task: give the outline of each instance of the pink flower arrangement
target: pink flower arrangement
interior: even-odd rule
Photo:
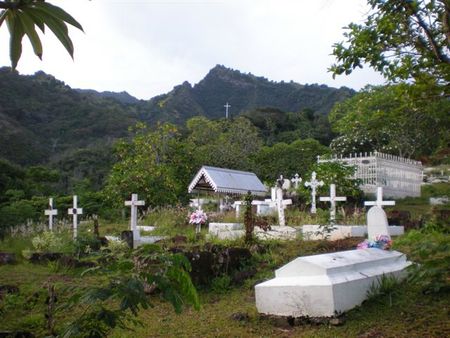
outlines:
[[[207,220],[207,216],[205,212],[201,210],[195,210],[190,216],[189,223],[192,224],[201,225],[205,224]]]
[[[370,241],[366,240],[362,242],[357,245],[357,249],[376,248],[382,249],[384,250],[388,250],[392,247],[392,242],[391,238],[387,235],[378,235],[374,241]]]

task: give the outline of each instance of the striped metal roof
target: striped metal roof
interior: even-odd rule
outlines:
[[[188,192],[191,193],[194,191],[212,191],[217,193],[234,194],[244,195],[249,191],[254,195],[266,196],[267,189],[254,173],[242,171],[207,166],[203,166],[198,172],[188,187]]]

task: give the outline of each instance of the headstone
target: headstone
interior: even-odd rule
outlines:
[[[276,195],[276,201],[278,214],[279,226],[283,226],[282,227],[286,226],[284,210],[286,206],[292,204],[292,200],[288,199],[289,200],[283,200],[283,190],[286,185],[287,180],[290,184],[289,180],[284,179],[282,175],[279,176],[281,177],[277,180]]]
[[[364,204],[366,206],[377,206],[381,208],[385,205],[387,206],[391,206],[395,205],[395,201],[389,201],[383,200],[383,188],[381,187],[377,187],[377,197],[376,201],[365,201]]]
[[[315,213],[314,214],[317,212],[316,205],[316,189],[324,185],[324,182],[322,181],[318,181],[316,178],[316,172],[313,171],[311,177],[311,181],[304,182],[306,187],[311,187],[311,213]]]
[[[120,239],[126,243],[127,243],[128,247],[132,249],[134,248],[134,242],[133,231],[125,230],[127,231],[122,231]]]
[[[325,201],[330,202],[330,222],[333,226],[335,224],[336,214],[336,202],[339,201],[347,201],[346,197],[337,197],[336,194],[336,188],[335,184],[330,184],[330,196],[328,197],[320,197],[320,201]]]
[[[275,278],[255,286],[256,307],[259,313],[271,315],[290,317],[331,317],[360,305],[367,297],[367,292],[372,286],[380,283],[380,279],[385,275],[401,279],[406,275],[404,270],[411,264],[401,252],[383,250],[375,248],[368,249],[354,250],[311,256],[299,257],[275,271]]]
[[[77,237],[77,227],[78,223],[77,216],[83,214],[83,210],[82,208],[78,208],[77,203],[77,197],[75,194],[73,197],[73,207],[68,209],[68,214],[73,216],[73,238],[76,239]]]
[[[298,186],[301,181],[302,183],[302,178],[300,177],[298,173],[296,173],[292,179],[291,178],[291,182],[294,184],[294,188],[297,189],[298,189]]]
[[[374,206],[368,210],[367,216],[368,240],[375,240],[377,236],[381,235],[385,235],[390,237],[389,232],[389,228],[386,214],[382,208],[378,206]]]
[[[45,216],[46,214],[49,218],[49,230],[52,231],[53,227],[53,216],[56,216],[57,214],[57,209],[53,209],[53,198],[49,198],[49,209],[45,210]]]
[[[142,201],[138,200],[138,195],[136,194],[132,194],[132,197],[130,201],[125,201],[125,206],[130,206],[131,210],[130,221],[130,229],[133,233],[133,237],[135,241],[139,239],[139,231],[137,227],[137,207],[139,206],[143,206],[145,205],[145,201],[141,200]]]

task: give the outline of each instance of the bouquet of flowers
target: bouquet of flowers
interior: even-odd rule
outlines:
[[[357,245],[357,249],[376,248],[382,249],[384,250],[388,250],[390,249],[392,245],[392,241],[390,237],[386,235],[378,235],[374,241],[370,241],[366,240],[362,242]]]
[[[190,215],[189,222],[191,224],[195,224],[196,226],[197,232],[201,231],[200,230],[201,225],[206,224],[207,218],[207,217],[206,213],[202,210],[196,210]]]

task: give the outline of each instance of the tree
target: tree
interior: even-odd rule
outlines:
[[[118,161],[113,167],[109,175],[105,189],[106,195],[117,205],[122,205],[124,200],[130,197],[131,193],[138,193],[140,197],[146,200],[146,205],[154,206],[175,204],[182,201],[187,195],[187,186],[194,170],[192,160],[192,152],[188,144],[181,142],[179,133],[174,125],[168,124],[159,124],[155,130],[150,130],[144,123],[138,123],[134,130],[135,136],[131,142],[123,141],[119,142],[116,148],[116,153],[118,157]]]
[[[35,55],[42,59],[43,49],[41,41],[36,29],[37,26],[43,34],[47,26],[55,35],[73,59],[74,46],[69,36],[67,23],[83,31],[82,26],[69,14],[59,7],[53,5],[42,0],[11,0],[7,1],[0,1],[0,9],[4,9],[0,13],[0,26],[6,21],[10,35],[10,57],[12,68],[15,69],[22,54],[22,38],[26,35],[30,41]]]
[[[331,147],[335,153],[344,155],[356,152],[369,152],[374,150],[397,154],[403,157],[418,157],[431,154],[440,146],[444,146],[448,139],[448,133],[450,104],[450,100],[432,100],[426,99],[431,95],[415,85],[400,84],[396,85],[375,87],[367,87],[361,92],[350,99],[340,103],[335,106],[329,116],[334,130],[341,135],[332,141]]]
[[[310,169],[312,165],[316,162],[317,155],[328,154],[328,148],[322,145],[317,141],[313,139],[307,139],[305,140],[298,140],[290,144],[282,143],[277,143],[271,147],[262,147],[260,151],[253,157],[253,168],[259,177],[266,181],[273,182],[279,177],[280,173],[286,177],[290,177],[296,173],[302,174]]]
[[[333,75],[349,74],[357,67],[362,68],[362,64],[366,63],[389,80],[404,80],[413,79],[417,82],[429,82],[444,85],[444,89],[449,96],[450,68],[450,0],[367,0],[372,9],[362,25],[354,23],[349,24],[344,35],[347,41],[334,44],[333,54],[338,62],[329,68]]]
[[[206,165],[242,170],[249,170],[251,167],[250,157],[259,151],[262,142],[258,135],[257,129],[248,119],[241,117],[231,120],[218,120],[212,121],[202,117],[195,117],[187,122],[189,134],[187,139],[189,143],[195,151],[194,155],[197,166]]]
[[[305,174],[305,180],[303,181],[309,180],[313,171],[315,171],[318,179],[324,182],[323,186],[317,188],[316,192],[318,196],[328,196],[329,194],[330,184],[336,184],[336,192],[338,196],[346,196],[350,202],[359,202],[363,196],[363,191],[359,188],[360,182],[358,179],[353,178],[356,168],[352,166],[347,166],[338,162],[331,161],[327,162],[315,163]],[[299,187],[298,191],[300,199],[309,203],[311,202],[311,190],[302,184]]]

